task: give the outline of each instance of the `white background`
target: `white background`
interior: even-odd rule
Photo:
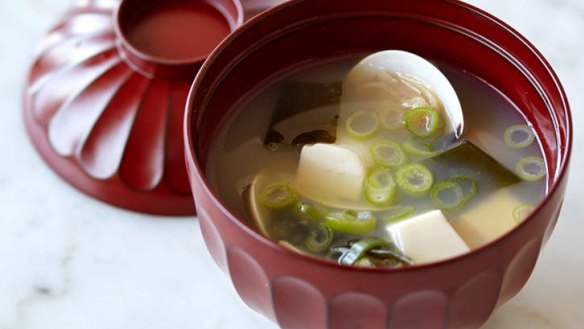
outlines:
[[[1,0],[0,6],[0,329],[46,329],[197,328],[276,328],[273,324],[249,309],[237,296],[228,279],[214,264],[204,247],[196,218],[171,218],[147,216],[117,209],[85,196],[61,180],[45,165],[30,143],[24,127],[21,105],[21,92],[35,45],[56,19],[70,4],[70,0]],[[582,87],[584,72],[584,0],[471,0],[470,2],[500,17],[530,39],[552,64],[563,83],[572,104],[575,133],[571,178],[562,215],[554,235],[543,252],[533,275],[526,287],[518,296],[497,311],[483,329],[584,329],[584,296],[584,226],[583,213],[584,181],[582,142],[584,117],[584,94]]]

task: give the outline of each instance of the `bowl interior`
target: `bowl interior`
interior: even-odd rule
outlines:
[[[194,83],[187,108],[186,125],[191,148],[187,150],[202,173],[204,173],[210,146],[232,110],[248,97],[283,74],[311,64],[388,49],[399,49],[413,52],[438,63],[443,63],[479,78],[496,88],[518,107],[538,132],[548,167],[548,184],[552,189],[563,172],[569,155],[570,133],[570,118],[567,102],[557,78],[543,57],[526,40],[504,24],[484,12],[462,3],[426,0],[416,2],[364,0],[366,1],[340,1],[331,7],[324,1],[299,1],[274,8],[252,20],[232,35],[206,62]]]

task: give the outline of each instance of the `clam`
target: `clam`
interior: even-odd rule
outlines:
[[[251,184],[247,198],[248,206],[255,225],[262,234],[269,236],[267,221],[269,213],[257,198],[269,182],[288,182],[295,186],[296,191],[304,199],[334,209],[377,210],[381,208],[363,199],[363,183],[368,169],[373,165],[369,149],[377,140],[376,134],[382,129],[389,130],[396,129],[394,123],[404,124],[408,115],[422,109],[430,109],[439,115],[440,140],[449,144],[459,139],[462,135],[464,124],[461,105],[455,90],[443,73],[429,61],[413,53],[397,50],[387,50],[372,54],[363,59],[352,68],[343,82],[336,141],[332,144],[305,145],[302,150],[296,174],[291,171],[287,174],[268,174],[264,172],[257,175]],[[299,126],[305,128],[324,115],[315,115],[321,112],[330,118],[330,106],[320,110],[302,113],[275,127],[288,135],[294,136],[299,131],[288,131],[287,127]]]
[[[405,112],[422,107],[430,107],[436,110],[442,116],[443,135],[451,141],[459,139],[462,134],[464,126],[464,120],[461,105],[453,86],[439,69],[427,60],[415,54],[399,50],[388,50],[375,53],[366,57],[352,68],[343,84],[343,93],[341,99],[341,121],[357,111],[368,107],[372,109],[381,106],[390,107]]]
[[[287,184],[294,181],[294,177],[288,174],[263,171],[256,175],[249,186],[244,192],[244,202],[253,223],[257,230],[266,237],[271,237],[268,227],[269,213],[264,200],[264,204],[262,204],[261,195],[265,188],[274,183],[280,183]],[[277,195],[279,191],[274,191],[272,196],[275,203],[282,201],[282,197],[287,198],[291,197],[294,198],[295,196]]]

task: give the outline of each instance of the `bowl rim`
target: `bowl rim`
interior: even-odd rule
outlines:
[[[266,247],[289,256],[304,259],[314,265],[326,267],[344,271],[374,273],[398,273],[422,271],[452,266],[458,263],[475,258],[497,245],[508,239],[517,232],[523,230],[528,223],[538,214],[551,197],[557,193],[568,174],[568,169],[571,158],[573,139],[573,122],[570,108],[565,91],[557,75],[550,64],[536,47],[525,37],[508,24],[486,11],[465,2],[454,0],[442,1],[450,5],[459,7],[483,18],[509,34],[535,56],[552,80],[560,97],[563,111],[557,112],[565,117],[565,144],[561,145],[562,139],[557,131],[558,125],[557,120],[553,120],[553,125],[559,147],[556,155],[558,160],[555,175],[548,178],[547,191],[543,198],[528,217],[506,233],[480,247],[455,257],[429,263],[397,268],[358,267],[341,265],[337,263],[317,257],[293,251],[280,245],[247,225],[234,214],[212,190],[207,179],[197,155],[193,141],[194,135],[194,114],[200,112],[191,109],[198,90],[201,88],[201,81],[209,69],[233,39],[238,37],[266,19],[289,7],[299,6],[312,0],[298,0],[286,2],[263,12],[242,25],[216,47],[201,67],[191,87],[187,100],[184,118],[184,130],[185,153],[187,164],[192,163],[196,175],[195,179],[200,183],[201,188],[214,204],[218,205],[222,213],[238,228]],[[296,21],[296,25],[311,19]],[[553,113],[549,114],[553,117],[558,117]]]

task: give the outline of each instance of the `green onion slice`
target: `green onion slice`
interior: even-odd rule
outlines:
[[[373,188],[366,186],[364,192],[365,197],[368,202],[375,206],[380,207],[384,207],[388,206],[392,204],[395,198],[396,194],[396,188],[390,189],[381,189]]]
[[[375,229],[377,219],[371,211],[359,210],[361,211],[348,210],[343,211],[331,212],[325,218],[325,222],[334,232],[346,233],[358,235],[362,235],[372,233]]]
[[[465,200],[469,200],[471,198],[477,193],[478,189],[477,183],[476,183],[474,179],[468,176],[457,176],[446,179],[445,181],[453,181],[459,183],[462,188],[464,192],[465,198]]]
[[[421,107],[408,111],[405,117],[405,124],[408,131],[415,136],[424,138],[434,136],[438,131],[441,124],[441,120],[439,114],[435,109],[427,107]]]
[[[398,185],[401,189],[407,193],[412,194],[420,194],[426,192],[430,190],[433,184],[433,175],[429,169],[425,166],[421,164],[417,163],[412,163],[399,168],[396,174],[396,180]]]
[[[520,160],[516,165],[516,174],[521,178],[527,181],[536,181],[543,178],[546,174],[546,169],[544,160],[540,157],[527,157]]]
[[[375,248],[384,247],[389,247],[392,243],[385,239],[373,237],[368,237],[355,242],[351,245],[350,250],[341,256],[338,263],[345,265],[354,265],[360,259],[370,250]]]
[[[415,208],[409,205],[399,206],[394,206],[386,210],[383,214],[381,218],[385,223],[394,223],[400,221],[409,217],[413,215]]]
[[[434,146],[428,143],[422,143],[417,141],[411,140],[407,140],[403,145],[403,149],[408,153],[409,153],[420,156],[426,157],[430,157],[435,155],[439,152],[435,152],[433,147]]]
[[[370,169],[366,177],[365,184],[374,188],[387,189],[391,189],[395,187],[395,182],[389,170],[377,167]]]
[[[308,235],[304,241],[304,245],[309,251],[317,253],[323,252],[329,248],[333,240],[333,232],[325,223],[321,223],[318,225],[309,229]]]
[[[374,144],[370,147],[370,151],[374,161],[379,165],[385,168],[396,168],[406,163],[407,157],[404,151],[400,145],[396,143],[391,141],[384,140],[378,142]]]
[[[404,125],[404,120],[405,114],[404,110],[398,107],[388,107],[382,111],[381,118],[381,123],[382,127],[388,130],[394,130],[400,128]]]
[[[370,111],[360,111],[354,113],[347,119],[346,124],[346,129],[351,136],[362,139],[366,139],[371,137],[378,131],[379,127],[379,121],[376,112]]]
[[[461,187],[458,183],[451,181],[442,181],[434,186],[431,191],[431,198],[434,204],[440,209],[452,209],[459,208],[464,202],[464,193]]]
[[[504,140],[506,145],[510,147],[518,149],[527,147],[532,144],[535,139],[535,135],[532,128],[526,125],[512,125],[505,130],[504,135]]]
[[[450,210],[459,209],[477,193],[477,184],[472,178],[465,176],[459,176],[446,179],[435,185],[431,190],[431,198],[433,202],[439,209]]]
[[[323,217],[320,211],[311,203],[304,201],[300,201],[296,203],[296,210],[298,214],[300,219],[304,220],[305,219],[309,221],[310,222],[315,222],[320,221]]]
[[[259,196],[259,203],[268,208],[275,209],[281,209],[286,208],[295,204],[299,197],[297,192],[289,183],[283,182],[275,182],[268,185],[261,190]]]
[[[380,168],[374,168],[369,171],[365,180],[364,195],[367,201],[375,206],[382,207],[389,206],[394,201],[396,194],[396,184],[391,174],[388,170]]]
[[[530,213],[534,210],[534,206],[533,206],[529,204],[523,204],[516,206],[512,211],[512,215],[514,220],[518,223],[519,223],[529,216]]]

